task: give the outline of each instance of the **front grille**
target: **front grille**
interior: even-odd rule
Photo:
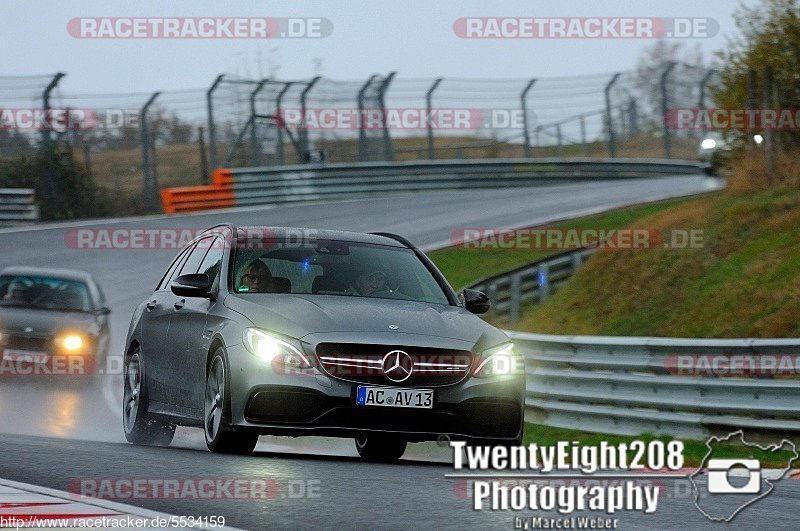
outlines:
[[[317,346],[316,353],[322,367],[330,376],[349,381],[369,384],[420,387],[435,387],[455,384],[463,380],[469,372],[472,364],[472,355],[469,351],[393,345],[321,343]],[[400,366],[394,370],[390,370],[397,362],[400,355]]]
[[[33,337],[21,335],[9,335],[4,338],[3,347],[7,349],[40,352],[46,352],[50,350],[51,344],[50,338],[44,337]]]

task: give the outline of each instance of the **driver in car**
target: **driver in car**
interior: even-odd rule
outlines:
[[[273,282],[272,275],[267,265],[260,259],[256,258],[247,264],[239,277],[238,286],[238,291],[262,293],[271,292],[273,289]]]
[[[374,265],[362,271],[355,279],[355,288],[359,295],[364,296],[373,296],[383,294],[385,295],[393,293],[393,290],[389,288],[385,273],[377,266]]]

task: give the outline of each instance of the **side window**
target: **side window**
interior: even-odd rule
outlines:
[[[176,270],[184,260],[189,250],[190,249],[184,249],[173,261],[164,275],[157,289],[157,291],[168,289],[170,283],[173,277]]]
[[[223,250],[222,241],[220,238],[216,238],[211,242],[210,247],[197,272],[207,274],[213,283],[213,282],[219,273],[223,256]]]
[[[190,254],[181,268],[177,276],[188,274],[197,273],[200,265],[211,245],[211,238],[205,238],[198,241],[196,245],[190,250]]]

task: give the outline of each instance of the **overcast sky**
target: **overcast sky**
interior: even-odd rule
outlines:
[[[272,2],[191,0],[118,2],[106,0],[69,1],[2,0],[0,14],[5,23],[0,38],[0,75],[22,75],[67,72],[60,88],[70,92],[139,92],[207,87],[217,73],[226,72],[259,77],[276,68],[279,79],[305,79],[318,72],[333,79],[357,79],[394,70],[402,77],[552,77],[632,69],[642,49],[653,42],[646,39],[552,39],[546,40],[514,39],[491,40],[458,38],[452,24],[460,17],[710,17],[720,25],[715,37],[683,39],[689,46],[699,42],[707,56],[726,45],[726,37],[735,32],[732,15],[738,4],[736,0],[614,0],[573,2],[444,0],[364,1],[340,0]],[[78,39],[70,35],[66,25],[75,17],[132,17],[200,16],[283,17],[328,18],[334,29],[327,38],[249,40],[215,39],[207,40]]]

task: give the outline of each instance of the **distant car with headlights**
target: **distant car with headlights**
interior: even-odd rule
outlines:
[[[124,360],[123,425],[128,442],[163,445],[171,443],[176,425],[202,426],[209,450],[227,453],[251,453],[260,434],[353,437],[359,454],[368,460],[391,461],[401,457],[408,443],[449,438],[489,444],[519,444],[523,433],[524,376],[520,359],[508,337],[473,314],[487,312],[489,299],[480,292],[465,289],[458,297],[431,261],[408,241],[396,235],[279,228],[222,226],[206,230],[174,259],[152,294],[133,313]],[[252,234],[270,235],[252,246]]]
[[[88,273],[73,270],[24,267],[9,267],[0,271],[0,377],[12,375],[20,376],[37,375],[91,376],[97,374],[97,370],[105,359],[109,341],[108,308],[101,288]]]

